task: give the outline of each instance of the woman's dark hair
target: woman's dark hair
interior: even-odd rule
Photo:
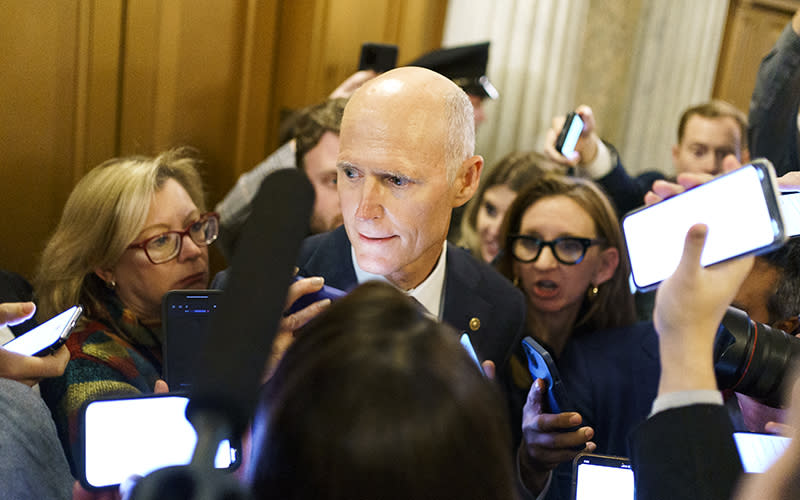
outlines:
[[[596,237],[605,241],[605,247],[615,247],[619,254],[619,263],[613,275],[609,280],[598,287],[599,291],[595,299],[584,303],[580,315],[576,321],[575,328],[590,331],[630,325],[635,322],[635,307],[628,280],[630,269],[626,248],[615,210],[608,198],[595,183],[587,179],[562,176],[547,175],[532,182],[520,191],[507,212],[500,231],[500,243],[503,250],[497,260],[497,269],[509,279],[514,280],[513,258],[506,248],[509,235],[519,233],[523,216],[529,208],[541,199],[556,196],[564,196],[572,200],[588,213],[595,225]]]
[[[252,465],[249,475],[256,498],[297,499],[443,499],[509,499],[514,497],[510,436],[504,401],[459,344],[456,332],[428,317],[420,305],[387,283],[370,282],[359,287],[300,330],[266,387],[254,425]]]

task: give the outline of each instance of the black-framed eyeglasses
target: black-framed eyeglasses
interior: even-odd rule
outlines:
[[[527,263],[536,261],[540,255],[543,247],[548,246],[558,261],[566,265],[575,265],[581,263],[591,245],[603,244],[605,240],[576,237],[559,237],[549,242],[535,236],[514,234],[509,236],[507,240],[507,246],[513,258],[521,262]]]
[[[217,239],[219,232],[219,214],[212,212],[200,214],[198,219],[192,222],[183,231],[169,231],[158,234],[140,242],[129,245],[129,249],[140,248],[144,250],[147,257],[153,264],[165,263],[175,258],[181,253],[183,237],[188,235],[196,245],[203,247],[211,244]]]

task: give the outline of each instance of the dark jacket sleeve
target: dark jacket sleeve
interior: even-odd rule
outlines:
[[[750,103],[748,136],[751,158],[765,157],[773,163],[778,176],[800,168],[800,160],[798,153],[798,141],[800,137],[798,133],[797,115],[800,104],[800,39],[789,24],[784,30],[773,48],[763,60],[758,71],[755,88]]]
[[[666,178],[659,172],[646,172],[633,178],[625,169],[618,153],[612,144],[605,143],[611,153],[613,168],[610,172],[596,181],[606,192],[616,208],[618,216],[621,217],[630,211],[644,205],[644,195],[648,192],[654,180]]]
[[[732,435],[733,428],[724,405],[697,404],[666,410],[653,415],[633,432],[630,439],[631,457],[636,483],[637,500],[673,499],[727,500],[731,497],[742,469]]]

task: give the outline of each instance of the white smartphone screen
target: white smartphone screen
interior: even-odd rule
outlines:
[[[56,344],[60,344],[68,336],[82,312],[82,306],[73,306],[20,336],[4,344],[2,348],[17,353],[30,356],[38,353]]]
[[[83,439],[85,463],[83,477],[87,486],[100,488],[117,485],[132,475],[144,476],[153,471],[168,466],[188,464],[191,460],[197,440],[197,434],[185,415],[188,398],[184,396],[166,395],[155,395],[151,397],[137,397],[126,399],[92,401],[85,409],[83,424]],[[236,463],[236,451],[227,440],[220,443],[215,462],[216,468],[227,468]]]
[[[574,500],[634,500],[634,475],[629,461],[623,458],[586,455],[579,455],[576,459],[574,473]]]
[[[759,433],[739,432],[735,432],[733,436],[740,456],[744,471],[750,473],[758,473],[765,472],[783,453],[791,441],[788,437]]]
[[[569,126],[561,151],[564,156],[568,156],[574,152],[577,142],[583,129],[584,123],[580,116],[576,113]]]
[[[694,224],[703,223],[708,226],[708,236],[700,262],[706,266],[742,255],[767,251],[779,247],[785,240],[781,212],[776,198],[774,176],[771,166],[758,164],[744,167],[661,202],[626,215],[622,222],[634,282],[638,289],[650,289],[671,275],[677,267],[681,257],[687,231]]]
[[[800,192],[790,192],[788,193],[782,193],[779,198],[784,224],[785,232],[787,236],[791,237],[800,235]]]

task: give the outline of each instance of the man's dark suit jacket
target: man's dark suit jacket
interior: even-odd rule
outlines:
[[[444,307],[441,319],[459,332],[467,332],[480,360],[493,360],[497,368],[497,379],[509,393],[509,400],[519,400],[510,396],[512,389],[508,364],[511,353],[521,341],[525,327],[525,303],[522,293],[505,278],[485,263],[479,261],[464,250],[448,243],[445,277]],[[344,290],[350,290],[358,284],[351,256],[351,246],[344,227],[340,227],[333,231],[309,237],[303,243],[297,263],[300,275],[305,277],[324,276],[326,284]],[[517,403],[510,403],[513,443],[518,443],[521,436],[521,406]]]
[[[649,418],[635,430],[631,437],[631,458],[636,480],[637,500],[678,499],[729,500],[743,469],[732,437],[733,428],[725,406],[704,403],[661,411]]]

